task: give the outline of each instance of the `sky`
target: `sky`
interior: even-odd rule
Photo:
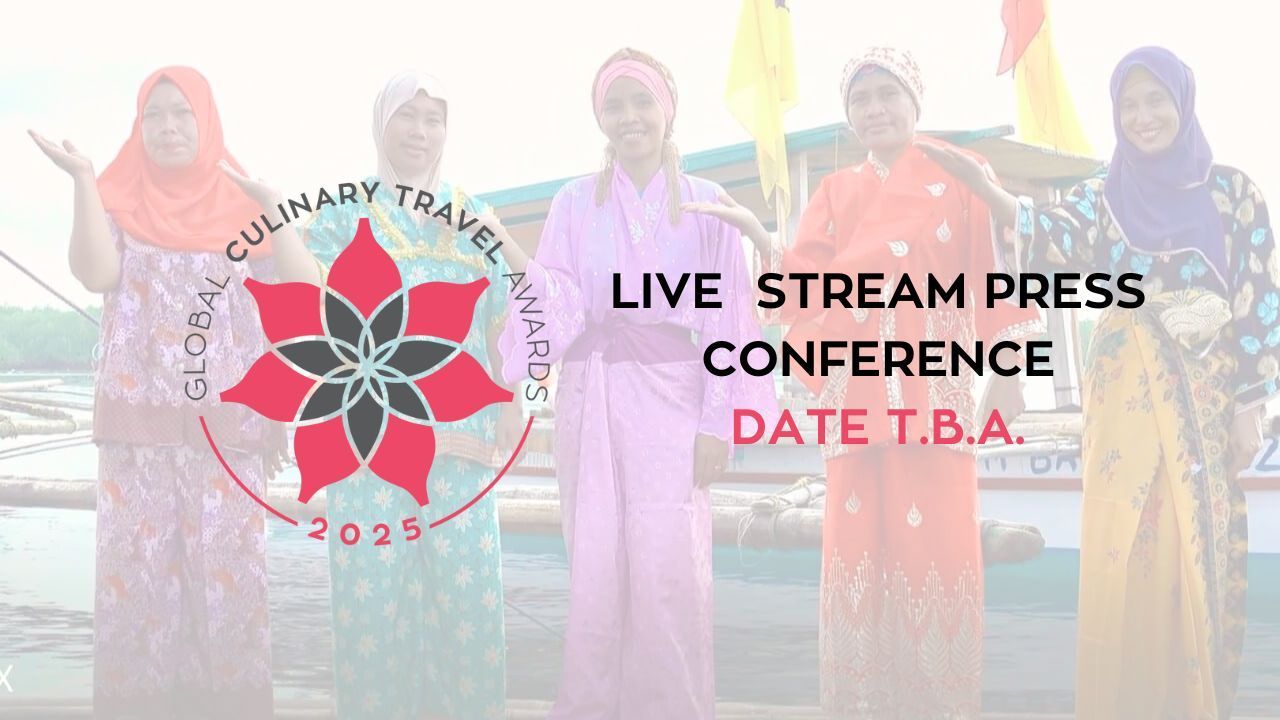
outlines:
[[[370,126],[373,100],[388,76],[411,67],[439,76],[449,90],[449,123],[444,174],[472,194],[595,170],[605,145],[589,107],[592,78],[603,60],[622,45],[654,54],[671,67],[680,93],[674,138],[684,153],[748,140],[722,102],[739,4],[738,0],[690,0],[533,2],[488,0],[355,3],[276,3],[223,0],[198,13],[174,2],[27,3],[6,12],[10,33],[0,52],[0,247],[80,304],[100,302],[71,276],[66,259],[72,216],[72,182],[40,153],[25,132],[29,127],[57,140],[72,139],[102,171],[130,131],[138,86],[150,71],[168,64],[191,64],[210,78],[228,146],[243,165],[290,196],[364,176],[375,167]],[[1272,0],[1227,0],[1213,4],[1183,0],[1058,0],[1050,8],[1054,41],[1095,156],[1108,158],[1114,145],[1108,84],[1113,66],[1127,50],[1156,43],[1176,51],[1196,72],[1199,114],[1218,161],[1241,167],[1274,197],[1280,198],[1280,148],[1270,127],[1280,58],[1273,27],[1280,5]],[[838,83],[846,59],[870,44],[911,48],[920,62],[926,85],[921,129],[963,129],[1017,123],[1013,81],[994,75],[1003,37],[999,0],[790,0],[800,102],[784,119],[788,132],[843,120]],[[52,306],[58,302],[7,264],[0,261],[0,305]]]

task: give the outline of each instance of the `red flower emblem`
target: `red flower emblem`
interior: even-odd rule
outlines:
[[[428,504],[427,481],[435,453],[434,423],[463,420],[491,403],[511,401],[512,394],[494,383],[481,365],[460,347],[471,329],[475,304],[489,284],[485,277],[470,283],[427,282],[406,290],[394,261],[375,240],[367,218],[361,219],[354,239],[334,261],[324,288],[305,283],[266,284],[249,279],[244,283],[255,299],[270,350],[256,361],[237,385],[220,393],[221,401],[242,403],[268,419],[296,424],[294,448],[301,474],[300,501],[307,502],[319,489],[340,481],[364,467],[387,482],[408,491],[420,505]]]

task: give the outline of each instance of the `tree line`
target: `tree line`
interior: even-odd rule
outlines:
[[[0,306],[0,372],[17,371],[54,371],[85,372],[92,369],[92,353],[98,337],[98,329],[82,316],[72,311],[49,308],[24,308]],[[101,318],[101,306],[85,308],[88,313],[96,318]]]

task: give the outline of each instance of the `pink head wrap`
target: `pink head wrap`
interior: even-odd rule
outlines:
[[[596,81],[593,96],[594,110],[598,123],[602,115],[605,96],[612,83],[622,77],[634,79],[645,87],[656,100],[662,109],[668,125],[668,133],[675,114],[675,99],[673,90],[664,77],[657,69],[644,62],[628,58],[623,58],[610,63],[599,72]]]

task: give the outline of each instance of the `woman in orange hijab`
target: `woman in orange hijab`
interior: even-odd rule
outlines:
[[[168,67],[151,74],[140,89],[132,133],[115,159],[96,180],[91,160],[68,141],[59,146],[32,132],[41,150],[75,181],[75,210],[70,252],[71,270],[87,289],[104,294],[95,398],[94,438],[99,450],[94,658],[95,717],[272,717],[272,699],[263,511],[232,483],[211,452],[198,422],[203,415],[225,458],[249,488],[261,494],[284,437],[248,412],[218,405],[210,388],[232,386],[263,350],[253,302],[241,289],[243,275],[263,269],[260,261],[231,264],[223,253],[227,241],[261,210],[218,166],[221,161],[240,168],[223,144],[221,124],[207,80],[192,68]]]

